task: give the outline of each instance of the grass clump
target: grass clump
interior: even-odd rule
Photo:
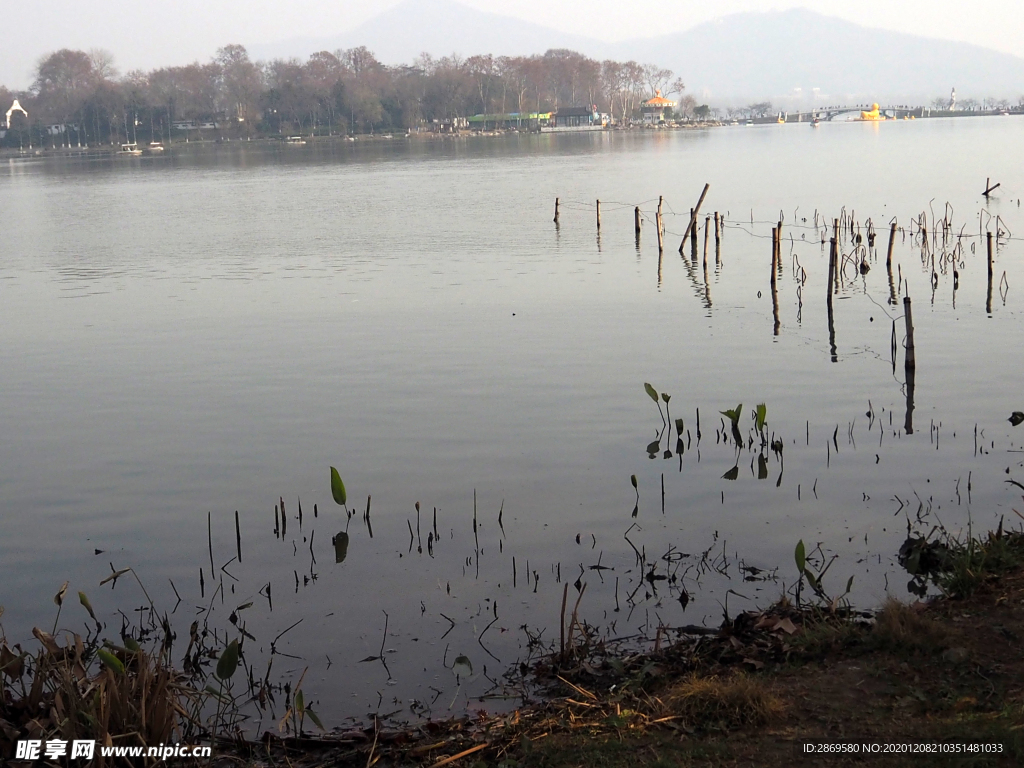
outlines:
[[[842,651],[859,642],[865,633],[864,624],[852,620],[847,616],[824,613],[816,616],[810,611],[800,627],[800,631],[793,635],[788,641],[791,650],[797,658],[815,658]]]
[[[922,597],[926,594],[929,581],[939,588],[945,596],[958,599],[973,595],[985,582],[1024,567],[1024,531],[1005,532],[1001,521],[997,530],[976,538],[969,530],[965,539],[943,530],[938,538],[933,540],[920,536],[909,536],[899,551],[899,561],[913,577],[909,588]]]
[[[874,627],[870,635],[870,643],[874,648],[903,655],[910,654],[920,654],[924,655],[940,653],[951,645],[951,635],[949,629],[929,615],[913,606],[905,604],[890,596],[876,616]]]
[[[692,675],[674,684],[659,696],[664,705],[664,714],[679,717],[692,726],[702,728],[710,724],[730,727],[766,723],[783,712],[783,704],[770,690],[763,680],[740,673],[728,677]]]
[[[2,694],[0,700],[0,754],[13,754],[14,740],[26,738],[49,740],[95,739],[102,746],[149,746],[188,741],[200,735],[194,726],[208,695],[187,685],[171,665],[163,648],[152,655],[132,641],[131,648],[100,644],[69,632],[63,645],[52,635],[36,628],[33,633],[42,648],[34,655],[0,639]]]

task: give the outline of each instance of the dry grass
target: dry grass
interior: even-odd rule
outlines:
[[[207,696],[185,684],[171,667],[162,652],[152,655],[139,648],[100,648],[93,644],[86,644],[79,635],[69,633],[63,646],[52,635],[37,629],[33,633],[42,647],[35,656],[0,641],[0,660],[4,660],[0,701],[0,754],[13,754],[13,741],[21,738],[74,740],[93,739],[107,746],[148,746],[187,741],[196,735],[192,725]],[[101,768],[104,762],[97,752],[96,765]]]
[[[764,723],[781,714],[784,708],[781,702],[769,689],[763,680],[740,673],[725,677],[692,675],[674,684],[659,695],[659,699],[663,702],[665,715],[682,717],[689,724],[700,727],[710,723],[732,727]]]
[[[948,629],[918,607],[908,605],[890,597],[886,601],[877,615],[874,627],[870,636],[872,645],[877,648],[901,654],[929,654],[940,653],[951,644],[951,635]]]

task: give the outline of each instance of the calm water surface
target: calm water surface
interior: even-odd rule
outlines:
[[[527,655],[525,626],[556,640],[563,583],[587,584],[580,617],[618,636],[667,625],[718,623],[727,599],[730,612],[772,601],[795,580],[792,552],[798,538],[836,556],[825,586],[839,593],[851,575],[857,605],[908,594],[895,555],[911,521],[956,530],[1016,521],[1022,435],[1005,420],[1021,400],[1021,242],[999,237],[991,311],[986,311],[986,262],[979,229],[1024,234],[1021,122],[1010,117],[897,123],[734,127],[704,132],[522,137],[297,148],[261,145],[190,148],[151,158],[7,160],[0,167],[0,426],[0,593],[5,633],[12,642],[54,622],[52,596],[65,579],[88,593],[112,636],[144,597],[134,582],[98,587],[111,568],[133,567],[186,641],[188,624],[212,604],[211,624],[234,631],[226,617],[244,603],[249,660],[261,676],[274,636],[302,618],[278,643],[271,681],[294,681],[309,666],[305,688],[325,719],[400,711],[419,701],[435,716],[502,703],[477,699],[506,666]],[[813,221],[838,217],[844,208],[880,231],[866,276],[849,266],[834,302],[834,355],[826,315],[827,259]],[[687,216],[705,181],[712,183],[703,209],[728,216],[718,265],[711,240],[708,269],[676,253]],[[892,216],[900,223],[892,266],[898,292],[913,297],[917,362],[912,434],[906,430],[902,304],[890,306],[884,248]],[[768,478],[758,480],[757,452],[723,442],[720,411],[744,403],[743,435],[757,402],[767,404],[768,432],[783,441],[782,456],[765,451]],[[940,240],[934,264],[912,237],[911,220],[926,212],[930,230],[946,204],[964,250],[950,262]],[[773,333],[770,226],[785,218],[778,335]],[[663,427],[644,381],[671,395],[670,417],[684,419],[684,453]],[[340,468],[355,515],[350,522],[330,497],[329,465]],[[652,215],[664,195],[668,244],[660,266]],[[450,666],[458,653],[471,659],[474,674],[458,683]],[[775,581],[745,581],[741,565],[778,573]],[[387,666],[359,661],[379,652],[387,611]],[[84,629],[84,610],[68,604],[61,623]],[[633,237],[633,205],[648,218],[639,249]],[[330,541],[347,527],[349,547],[341,564]],[[289,520],[275,535],[275,507],[283,496]],[[243,562],[235,558],[234,511],[239,510]],[[989,175],[1003,184],[988,202],[980,194]],[[211,514],[215,578],[211,578],[206,514]],[[595,235],[594,199],[603,200],[601,236]],[[551,222],[554,197],[563,200],[560,227]],[[707,550],[722,574],[697,566]],[[370,494],[372,534],[361,518]]]

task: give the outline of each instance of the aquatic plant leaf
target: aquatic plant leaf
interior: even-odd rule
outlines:
[[[758,480],[763,480],[768,478],[768,468],[767,459],[764,454],[759,454],[757,459],[758,467]]]
[[[305,708],[304,697],[303,693],[301,689],[295,693],[295,708],[297,712],[301,715],[305,715]]]
[[[80,591],[79,590],[78,595],[81,604],[87,611],[92,619],[98,623],[98,621],[96,617],[92,606],[87,596],[84,592]]]
[[[670,400],[671,396],[666,393],[661,393],[661,398],[667,405]]]
[[[305,708],[305,714],[309,716],[316,726],[321,730],[326,730],[323,725],[319,717],[312,708]]]
[[[1017,426],[1024,422],[1024,412],[1016,411],[1011,414],[1009,420],[1012,426]]]
[[[659,398],[658,393],[654,387],[649,383],[644,382],[644,386],[645,390],[651,399],[657,404]]]
[[[333,498],[338,505],[345,506],[347,503],[347,495],[346,490],[339,473],[334,466],[330,467],[331,473],[331,487]]]
[[[459,677],[470,677],[473,673],[473,668],[470,659],[465,655],[460,654],[455,659],[453,663],[453,670]]]
[[[846,589],[844,594],[849,594],[852,588],[852,585],[854,580],[854,576],[852,575],[851,575],[846,586]]]
[[[123,663],[113,654],[105,649],[101,648],[97,650],[97,654],[104,665],[116,674],[124,676],[125,670]]]
[[[725,473],[721,478],[733,481],[737,479],[739,474],[739,469],[738,464]]]
[[[732,410],[720,411],[720,413],[730,419],[734,427],[738,424],[739,419],[742,412],[742,403]]]
[[[232,677],[238,667],[239,657],[239,648],[237,640],[232,640],[222,653],[217,663],[216,673],[216,677],[222,681],[226,680]]]
[[[646,451],[652,458],[660,449],[660,440],[656,440],[647,445]]]
[[[130,635],[126,635],[123,639],[125,648],[133,653],[137,653],[141,651],[141,648],[138,642]]]
[[[632,475],[631,476],[631,483],[635,490],[636,489],[638,488],[638,483],[637,478],[635,474],[634,474]]]
[[[347,532],[341,531],[331,540],[335,548],[336,564],[340,564],[346,559],[349,542],[349,536]]]
[[[795,560],[798,571],[802,574],[805,572],[806,564],[806,552],[804,543],[801,538],[798,542],[795,549]]]
[[[111,581],[116,581],[116,579],[132,570],[130,568],[126,568],[115,571],[107,577],[100,582],[100,587]]]
[[[675,419],[675,423],[677,434],[681,436],[684,428],[684,422],[682,418]]]
[[[225,695],[211,684],[207,684],[204,690],[215,698],[224,703],[231,703],[231,698]]]
[[[54,603],[58,606],[62,606],[63,600],[67,590],[69,583],[68,581],[65,581],[56,594],[53,599]]]
[[[766,423],[766,403],[761,403],[756,406],[755,415],[755,426],[758,432],[762,432]]]

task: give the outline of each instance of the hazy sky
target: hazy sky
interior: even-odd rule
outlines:
[[[34,63],[44,54],[63,47],[86,49],[97,47],[112,51],[121,71],[209,60],[217,48],[228,43],[252,44],[301,37],[323,37],[344,32],[397,4],[400,0],[181,0],[139,4],[115,0],[48,0],[40,3],[0,0],[0,18],[5,34],[0,49],[0,83],[16,89],[29,86]],[[698,23],[734,12],[802,7],[867,25],[978,44],[1016,55],[1024,55],[1024,2],[1017,0],[823,0],[720,0],[713,4],[700,0],[537,0],[461,0],[467,5],[590,37],[611,41],[684,30]]]

